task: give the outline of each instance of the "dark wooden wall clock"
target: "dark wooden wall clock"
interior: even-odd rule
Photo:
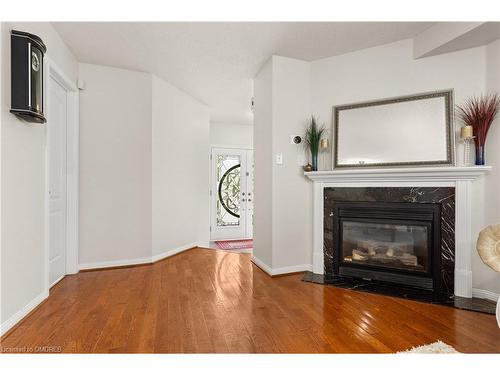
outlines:
[[[44,115],[44,97],[43,80],[44,58],[46,51],[46,47],[43,42],[38,36],[25,32],[13,30],[11,32],[11,108],[10,112],[23,119],[28,122],[41,123],[45,123],[46,119]]]

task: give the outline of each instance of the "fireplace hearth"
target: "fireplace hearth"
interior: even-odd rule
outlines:
[[[441,204],[424,203],[359,202],[336,201],[333,210],[333,224],[336,253],[333,259],[334,276],[360,277],[365,280],[376,280],[425,289],[440,294],[441,290],[440,274],[441,242],[440,234],[441,212]]]

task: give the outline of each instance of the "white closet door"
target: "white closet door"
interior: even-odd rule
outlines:
[[[67,114],[67,92],[59,83],[50,77],[49,100],[49,108],[47,128],[48,130],[48,156],[49,215],[49,278],[51,286],[66,274],[66,136]]]

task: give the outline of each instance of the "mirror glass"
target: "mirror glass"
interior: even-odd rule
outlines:
[[[452,164],[452,91],[447,91],[425,94],[421,94],[410,96],[334,107],[334,126],[335,142],[334,167],[352,167],[375,166]]]

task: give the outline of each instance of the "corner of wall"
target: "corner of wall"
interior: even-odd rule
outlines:
[[[310,62],[274,55],[264,64],[254,80],[255,104],[254,122],[255,182],[255,199],[254,258],[258,259],[255,264],[265,264],[269,273],[274,274],[310,269],[312,258],[312,211],[311,207],[312,193],[310,184],[304,179],[302,167],[297,164],[298,153],[304,152],[290,143],[290,135],[303,134],[307,120],[311,113],[310,81]],[[274,159],[279,152],[283,157],[283,164],[278,165]]]
[[[271,269],[273,262],[272,258],[273,240],[272,213],[272,191],[273,187],[272,166],[273,161],[272,136],[272,104],[273,97],[272,92],[272,74],[273,61],[270,57],[262,66],[254,78],[254,96],[255,100],[253,133],[255,174],[254,185],[254,195],[256,203],[254,207],[254,243],[253,256],[259,259]]]

